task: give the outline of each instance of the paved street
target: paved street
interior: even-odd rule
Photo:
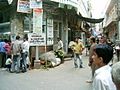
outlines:
[[[88,57],[85,56],[85,53],[83,56],[84,68],[80,69],[75,69],[73,65],[73,61],[71,60],[67,61],[66,60],[64,64],[61,64],[61,65],[54,68],[48,69],[50,70],[37,69],[31,70],[26,73],[20,73],[18,74],[14,73],[10,73],[4,70],[0,69],[0,90],[92,90],[92,85],[88,83],[86,83],[86,80],[89,79],[91,74],[90,69],[87,65],[88,61],[87,60]]]

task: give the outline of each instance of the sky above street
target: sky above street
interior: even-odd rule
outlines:
[[[100,18],[104,17],[104,15],[108,5],[109,5],[110,0],[91,0],[92,10],[93,19],[94,18]]]

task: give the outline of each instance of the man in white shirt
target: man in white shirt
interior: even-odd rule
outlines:
[[[57,39],[58,41],[58,45],[57,49],[59,50],[63,49],[63,44],[62,40],[58,37]]]
[[[21,57],[22,57],[21,64],[22,72],[26,72],[27,70],[27,60],[26,59],[29,53],[29,44],[27,36],[25,39],[24,37],[24,41],[21,46],[22,50]]]
[[[111,47],[106,44],[99,44],[97,45],[96,45],[93,53],[94,53],[92,57],[93,61],[93,62],[97,67],[98,68],[95,72],[93,82],[93,90],[116,90],[116,87],[112,80],[111,73],[111,67],[108,65],[107,64],[109,63],[113,56],[113,51],[112,47]]]

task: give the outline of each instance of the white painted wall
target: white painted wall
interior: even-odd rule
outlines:
[[[88,10],[87,12],[88,6],[87,7],[88,3],[87,5],[88,1],[89,0],[79,0],[79,1],[78,14],[80,12],[82,16],[86,17],[90,17],[89,16]]]

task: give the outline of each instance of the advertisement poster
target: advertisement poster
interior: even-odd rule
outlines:
[[[53,20],[51,19],[47,19],[47,45],[53,45]]]
[[[33,9],[33,33],[42,34],[42,20],[43,22],[42,17],[43,13],[43,9],[37,8],[38,9]]]
[[[42,8],[42,0],[30,0],[30,8],[33,8],[31,9],[36,8]]]
[[[30,46],[44,46],[46,44],[45,35],[46,34],[43,34],[39,35],[41,34],[29,33],[28,36],[28,40],[30,44]]]
[[[17,8],[17,12],[27,13],[31,13],[30,5],[29,1],[22,0],[18,0]]]

